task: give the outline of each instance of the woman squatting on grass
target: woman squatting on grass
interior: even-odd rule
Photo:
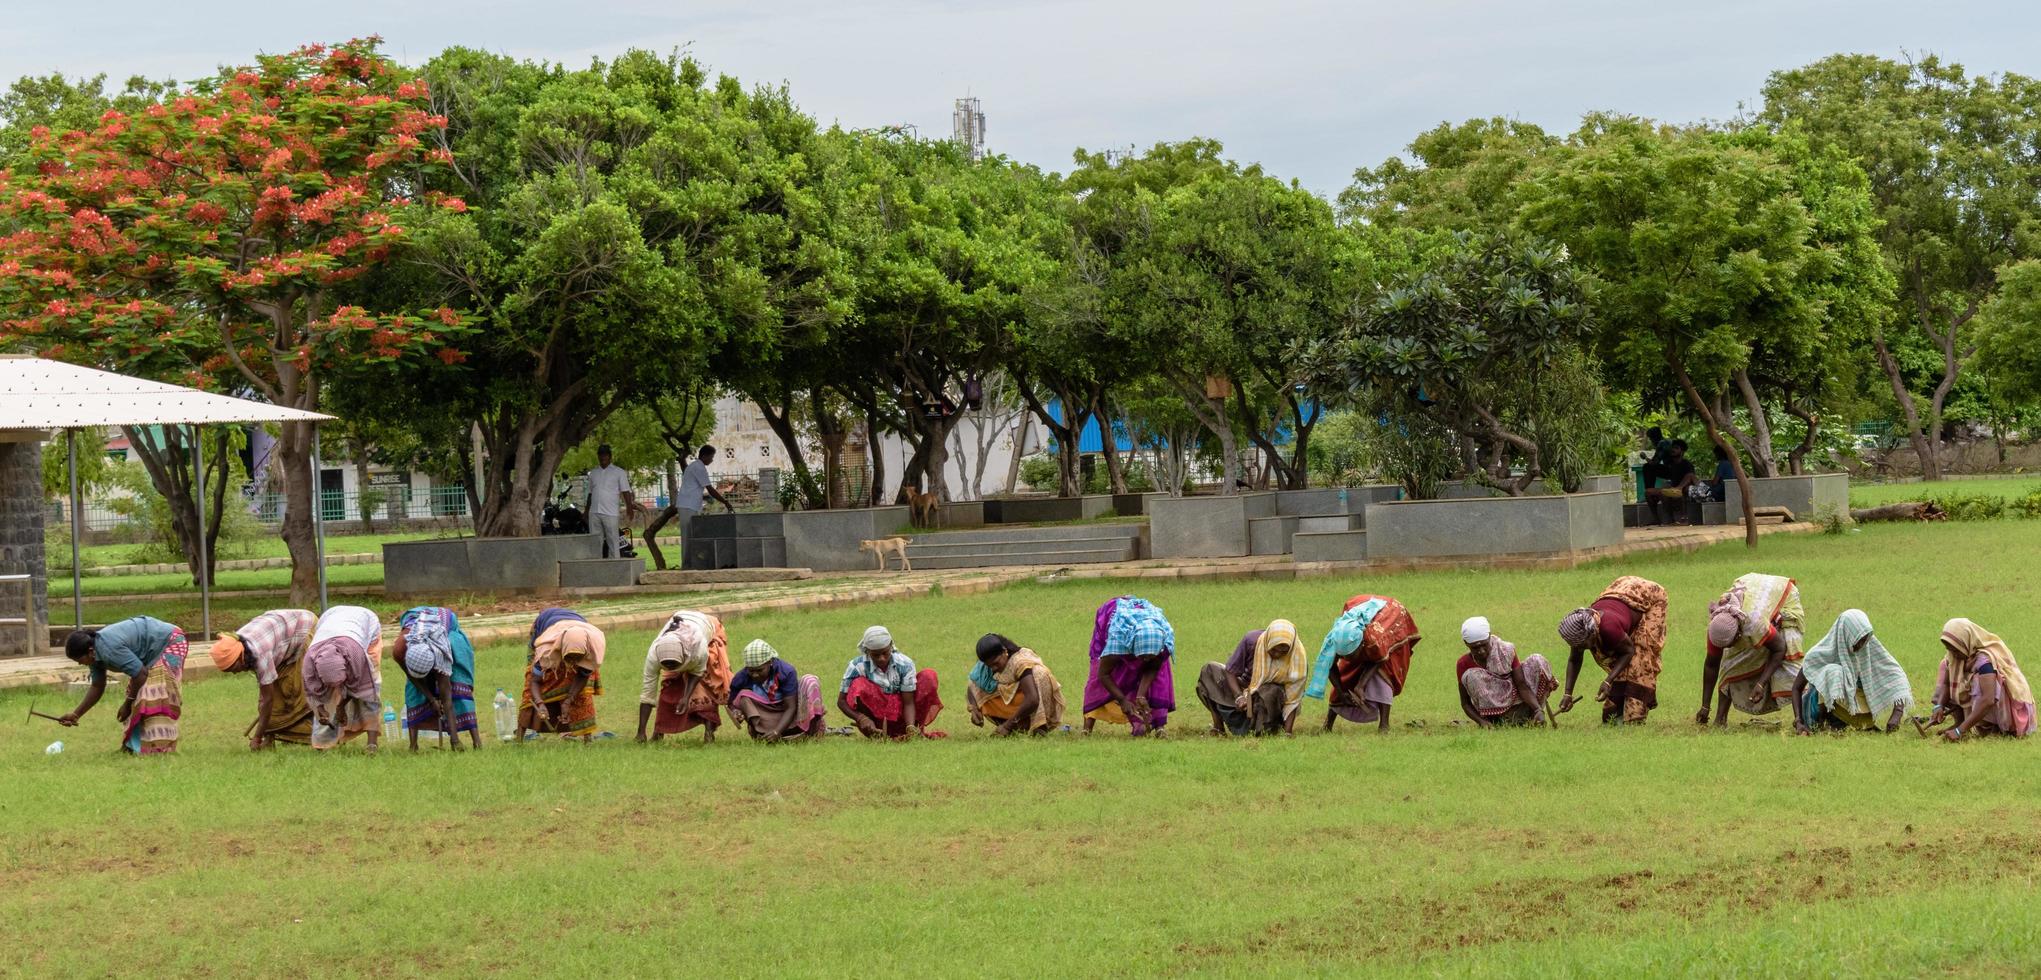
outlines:
[[[1882,726],[1887,733],[1896,731],[1908,705],[1912,702],[1909,680],[1903,668],[1876,637],[1867,614],[1854,608],[1843,612],[1827,635],[1806,654],[1792,693],[1797,707],[1795,731],[1807,735],[1816,730],[1871,730]]]
[[[1940,637],[1947,654],[1939,665],[1930,725],[1952,718],[1953,724],[1942,736],[1951,742],[1973,735],[2001,735],[2022,737],[2033,734],[2036,725],[2035,702],[2029,683],[2003,640],[1968,619],[1958,618],[1947,621]]]
[[[1546,658],[1535,653],[1519,661],[1514,645],[1494,635],[1486,617],[1473,617],[1463,622],[1461,633],[1467,651],[1456,664],[1462,712],[1482,729],[1498,725],[1551,724],[1547,700],[1557,684]]]
[[[1211,715],[1211,734],[1226,735],[1294,733],[1297,714],[1310,677],[1295,625],[1288,620],[1276,619],[1267,626],[1244,634],[1227,662],[1208,662],[1202,669],[1195,693]]]
[[[992,734],[1003,737],[1023,732],[1040,736],[1060,728],[1066,705],[1060,682],[1034,652],[995,632],[982,635],[976,646],[977,665],[971,672],[966,686],[967,704],[973,725],[982,728],[988,718],[996,723]]]
[[[891,633],[884,626],[870,626],[861,638],[857,656],[848,662],[841,683],[837,708],[854,722],[859,732],[870,738],[905,738],[914,733],[937,739],[946,734],[926,728],[942,710],[935,670],[917,668],[913,661],[895,648]]]

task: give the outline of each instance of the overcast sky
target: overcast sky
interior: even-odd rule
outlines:
[[[0,76],[44,73],[187,78],[307,41],[381,34],[393,56],[415,63],[454,43],[578,65],[632,47],[685,48],[714,69],[753,81],[783,81],[818,120],[854,127],[913,122],[925,136],[948,134],[952,99],[971,94],[983,99],[990,149],[1055,170],[1067,170],[1072,147],[1102,148],[1202,136],[1221,138],[1234,158],[1256,162],[1329,196],[1347,184],[1354,168],[1400,152],[1414,134],[1445,120],[1504,114],[1565,131],[1587,110],[1610,109],[1675,120],[1723,118],[1754,98],[1767,73],[1837,52],[1933,52],[1977,70],[2041,74],[2041,3],[2007,2],[1557,0],[1350,0],[1007,2],[628,0],[352,0],[339,4],[260,0],[6,0],[0,19]]]

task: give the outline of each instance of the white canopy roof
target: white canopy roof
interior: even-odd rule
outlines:
[[[60,429],[123,425],[238,423],[329,420],[331,416],[203,391],[25,355],[0,355],[0,429]]]

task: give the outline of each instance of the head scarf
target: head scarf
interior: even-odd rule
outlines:
[[[1599,627],[1599,617],[1593,609],[1586,607],[1576,609],[1563,618],[1558,627],[1558,633],[1562,640],[1574,648],[1588,648],[1593,646]]]
[[[606,637],[600,630],[583,620],[558,620],[540,636],[534,646],[534,666],[541,671],[554,670],[571,661],[580,660],[578,666],[590,670],[598,669],[604,660],[606,648]]]
[[[2016,702],[2033,703],[2033,694],[2028,682],[2009,649],[2001,638],[1966,618],[1948,620],[1942,631],[1942,638],[1954,646],[1956,650],[1945,657],[1949,664],[1952,687],[1959,681],[1966,697],[1976,657],[1981,654],[1986,656],[1997,673],[2006,695]]]
[[[1724,609],[1713,612],[1707,626],[1706,635],[1709,644],[1719,649],[1727,649],[1744,633],[1743,623],[1735,611]]]
[[[1904,707],[1912,702],[1909,681],[1903,669],[1876,637],[1870,619],[1859,609],[1844,610],[1828,634],[1806,654],[1801,668],[1810,685],[1819,693],[1824,704],[1842,714],[1866,714],[1882,725],[1895,707]],[[1864,646],[1857,650],[1860,639]]]
[[[761,638],[752,640],[743,650],[743,664],[746,669],[764,666],[779,656],[777,652],[771,645]]]
[[[450,628],[450,612],[440,607],[421,607],[406,610],[400,619],[400,627],[406,643],[403,668],[409,678],[422,679],[434,673],[452,674],[454,657]]]
[[[700,674],[708,667],[708,638],[704,629],[706,624],[697,618],[699,614],[684,613],[676,616],[668,631],[660,636],[660,643],[671,641],[668,649],[661,649],[659,658],[662,664],[676,664],[675,671],[684,674]]]
[[[227,671],[240,661],[245,652],[245,645],[236,634],[229,632],[219,633],[210,650],[210,656],[216,668],[222,671]]]
[[[879,652],[893,645],[893,638],[889,631],[883,626],[875,625],[868,628],[864,633],[859,645],[860,650],[864,652]]]
[[[1470,646],[1485,642],[1492,634],[1490,622],[1485,617],[1475,616],[1464,621],[1461,630],[1462,641]]]
[[[1286,716],[1295,711],[1304,693],[1310,674],[1295,625],[1286,619],[1278,619],[1271,622],[1261,633],[1254,647],[1247,691],[1256,691],[1264,684],[1273,682],[1282,685],[1284,692],[1284,711]],[[1281,658],[1272,657],[1271,651],[1277,647],[1286,647],[1288,652]]]

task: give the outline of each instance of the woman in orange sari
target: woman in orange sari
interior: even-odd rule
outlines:
[[[645,689],[641,693],[639,741],[643,741],[647,714],[653,719],[652,741],[702,726],[704,743],[711,743],[721,720],[720,708],[728,698],[732,677],[724,628],[718,617],[685,609],[674,614],[648,651]],[[645,698],[650,694],[650,711]]]
[[[520,729],[531,733],[556,732],[569,739],[590,740],[599,737],[594,698],[602,693],[600,669],[606,646],[605,635],[572,610],[549,607],[535,619],[525,685],[521,696]]]

